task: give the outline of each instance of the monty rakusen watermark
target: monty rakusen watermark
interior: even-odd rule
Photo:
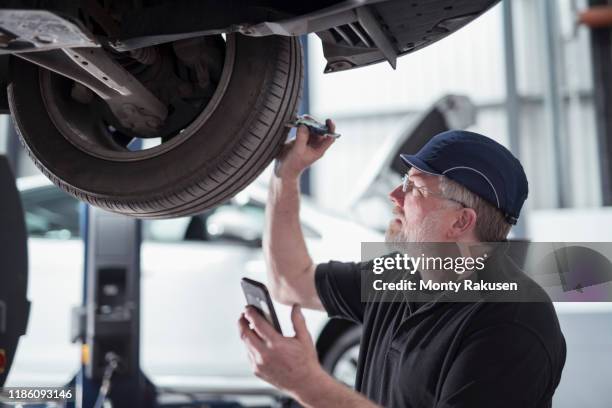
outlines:
[[[527,302],[550,301],[612,301],[612,243],[534,243],[523,241],[499,243],[480,243],[476,245],[460,245],[456,243],[362,243],[361,284],[362,301],[449,301],[460,302],[483,301],[522,301]]]
[[[377,257],[372,260],[372,274],[380,275],[387,271],[401,271],[415,274],[420,271],[421,279],[416,280],[404,279],[387,282],[383,279],[374,279],[372,286],[375,291],[383,290],[416,291],[452,291],[456,293],[473,290],[480,291],[503,290],[518,290],[518,282],[487,282],[481,279],[476,281],[469,278],[461,279],[461,275],[484,270],[488,255],[485,251],[481,256],[427,256],[422,252],[418,257],[405,253],[396,252],[389,255]],[[424,271],[444,271],[450,274],[449,279],[441,281],[423,278]]]

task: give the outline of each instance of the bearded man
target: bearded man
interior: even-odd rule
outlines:
[[[248,350],[255,374],[289,394],[303,406],[312,407],[550,407],[565,361],[566,348],[555,311],[547,295],[514,265],[490,259],[484,264],[487,272],[503,270],[527,284],[540,301],[528,302],[454,302],[440,301],[365,302],[361,295],[363,263],[328,262],[316,265],[309,256],[299,221],[299,178],[302,171],[320,158],[333,143],[333,138],[310,135],[306,127],[299,127],[295,141],[283,152],[272,177],[266,213],[266,230],[264,245],[271,293],[278,302],[294,306],[291,314],[296,336],[284,338],[253,309],[248,307],[239,320],[239,330]],[[388,228],[387,241],[397,243],[434,242],[467,245],[505,241],[512,225],[516,223],[528,191],[527,179],[520,163],[506,148],[489,138],[475,133],[455,130],[436,135],[415,155],[401,154],[408,170],[401,184],[390,193],[394,217]],[[322,369],[299,307],[326,311],[330,317],[348,319],[363,326],[356,389],[351,389],[335,380]],[[328,119],[327,124],[333,133],[336,126]]]

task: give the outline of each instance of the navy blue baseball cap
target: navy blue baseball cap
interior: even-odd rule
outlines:
[[[458,183],[498,208],[504,215],[507,222],[511,224],[516,224],[523,204],[528,194],[528,182],[522,166],[518,159],[506,148],[492,139],[477,133],[459,130],[451,130],[436,135],[414,155],[404,154],[399,155],[405,164],[423,172],[435,175],[443,175]]]

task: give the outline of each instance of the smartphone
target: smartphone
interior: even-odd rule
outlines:
[[[282,332],[272,301],[271,297],[267,288],[263,283],[247,278],[242,278],[241,285],[248,305],[254,307],[281,335]]]

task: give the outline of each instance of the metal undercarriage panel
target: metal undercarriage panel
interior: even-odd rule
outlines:
[[[372,64],[387,60],[394,67],[394,58],[410,53],[434,43],[462,27],[495,5],[499,0],[422,0],[418,1],[394,0],[366,5],[356,10],[356,21],[316,33],[323,41],[324,55],[328,62],[324,72],[335,72]],[[362,11],[367,9],[367,14]]]
[[[321,38],[327,64],[324,72],[337,72],[387,60],[394,68],[398,57],[417,50],[433,43],[459,29],[495,5],[500,0],[369,0],[319,1],[307,8],[296,8],[290,4],[272,1],[236,1],[233,8],[218,2],[206,1],[175,0],[171,2],[163,1],[143,2],[144,6],[137,10],[124,10],[118,17],[116,32],[103,39],[98,35],[98,41],[90,40],[95,33],[79,32],[77,26],[66,20],[61,25],[52,19],[63,20],[46,11],[0,9],[0,27],[4,34],[0,36],[0,53],[28,51],[28,43],[35,45],[36,49],[72,47],[58,42],[80,42],[80,46],[98,46],[101,42],[119,51],[125,51],[197,36],[235,32],[250,36],[284,35],[295,36],[314,32]],[[51,35],[36,27],[29,31],[34,21],[43,21],[47,27],[59,27],[63,29]],[[16,24],[17,19],[29,24]]]

